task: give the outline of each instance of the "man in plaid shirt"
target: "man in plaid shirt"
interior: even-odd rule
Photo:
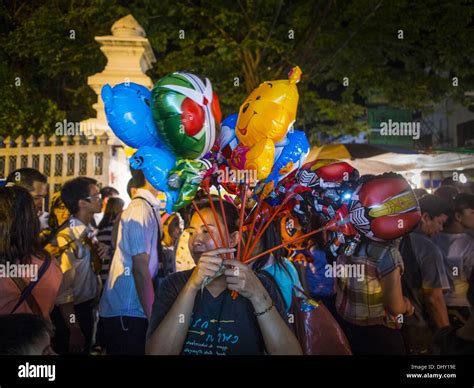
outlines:
[[[339,255],[336,266],[342,268],[359,267],[359,272],[365,276],[356,276],[343,271],[343,276],[337,276],[336,289],[336,307],[341,319],[341,324],[349,340],[354,354],[405,354],[403,339],[399,330],[400,325],[403,321],[403,314],[409,315],[413,313],[413,307],[410,301],[402,296],[401,275],[403,271],[403,260],[398,250],[394,244],[386,244],[370,241],[364,241],[359,246],[356,252],[351,256]]]

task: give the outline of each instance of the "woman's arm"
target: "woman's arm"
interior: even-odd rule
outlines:
[[[189,327],[191,314],[193,309],[195,298],[197,291],[188,281],[179,294],[172,307],[158,327],[147,340],[146,345],[146,354],[151,355],[179,355],[182,349]]]
[[[278,312],[275,306],[271,307],[274,303],[264,286],[252,270],[248,266],[237,260],[225,260],[224,264],[234,267],[225,271],[225,274],[229,290],[234,290],[251,301],[256,313],[260,313],[269,310],[257,317],[258,322],[264,341],[267,352],[271,355],[301,355],[302,351],[301,347],[297,339]]]
[[[222,264],[222,260],[218,255],[235,251],[235,249],[222,248],[204,253],[201,257],[190,278],[179,294],[176,300],[170,310],[157,328],[148,339],[146,345],[146,354],[151,355],[179,355],[182,349],[189,328],[191,315],[193,310],[196,295],[206,277],[213,277]],[[158,292],[157,298],[161,297]]]

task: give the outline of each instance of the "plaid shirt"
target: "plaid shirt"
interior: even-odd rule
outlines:
[[[358,265],[364,275],[362,281],[356,277],[338,276],[336,284],[336,304],[339,314],[346,320],[354,324],[363,326],[384,325],[393,328],[400,328],[400,324],[398,324],[394,317],[389,315],[384,308],[382,289],[380,279],[392,272],[399,266],[403,273],[403,260],[397,248],[392,245],[384,245],[374,242],[362,243],[354,255],[350,256],[340,255],[336,262],[338,266],[343,265],[347,268],[348,265]]]

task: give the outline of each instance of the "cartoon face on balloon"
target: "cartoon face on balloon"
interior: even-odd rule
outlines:
[[[130,166],[136,170],[142,170],[148,182],[156,189],[162,192],[166,195],[166,211],[170,214],[173,210],[173,206],[177,199],[179,192],[172,189],[168,184],[169,174],[176,164],[176,158],[171,152],[165,149],[161,149],[152,147],[144,146],[139,149],[130,159]]]
[[[202,157],[210,151],[216,140],[218,126],[221,120],[221,114],[217,95],[213,92],[211,83],[206,77],[204,81],[192,73],[175,72],[160,79],[155,85],[152,91],[152,107],[153,117],[160,135],[178,157],[193,159]]]
[[[152,117],[151,106],[151,92],[144,86],[134,83],[129,82],[116,85],[112,88],[109,84],[104,85],[101,92],[101,96],[104,103],[105,111],[109,125],[116,136],[131,148],[138,148],[142,146],[148,146],[160,148],[164,147]]]
[[[402,236],[415,228],[421,217],[420,209],[416,197],[407,181],[402,176],[392,173],[374,177],[359,185],[352,196],[349,211],[349,218],[352,225],[363,235],[373,240],[380,241],[392,240]]]
[[[267,81],[262,83],[249,95],[240,108],[235,131],[240,143],[249,148],[245,168],[256,170],[258,179],[264,179],[270,174],[275,152],[275,143],[279,142],[284,139],[288,131],[295,121],[299,95],[295,84],[300,80],[301,72],[300,67],[294,67],[290,73],[288,80]]]

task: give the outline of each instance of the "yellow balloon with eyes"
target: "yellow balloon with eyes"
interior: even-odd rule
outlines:
[[[240,108],[235,131],[240,142],[250,148],[246,155],[245,170],[257,170],[257,180],[265,179],[270,173],[274,162],[275,144],[283,140],[296,119],[297,106],[299,97],[296,84],[300,79],[302,73],[300,68],[296,66],[290,71],[288,80],[265,81],[252,91]]]

